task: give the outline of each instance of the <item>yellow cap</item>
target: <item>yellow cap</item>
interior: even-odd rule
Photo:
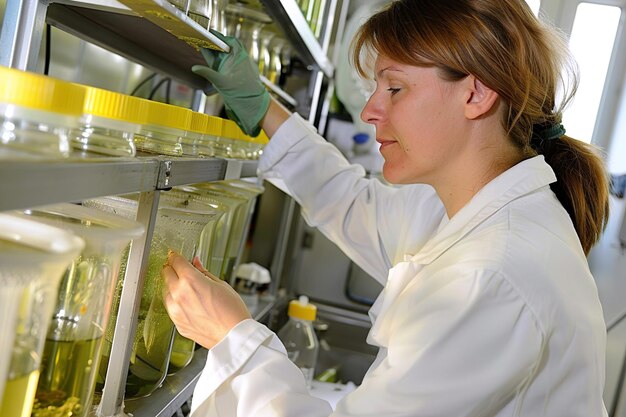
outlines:
[[[269,143],[269,138],[263,130],[258,134],[260,135],[257,136],[252,138],[252,142],[255,143],[263,145],[267,145],[265,144]]]
[[[144,124],[147,119],[148,108],[144,100],[139,99],[139,98],[89,86],[85,86],[86,93],[83,112],[86,114],[97,116],[139,124]]]
[[[214,116],[208,116],[207,128],[206,129],[205,133],[215,136],[220,136],[222,135],[223,123],[224,119]]]
[[[196,112],[192,112],[191,120],[189,130],[200,133],[206,132],[209,119],[209,117],[207,114]]]
[[[223,119],[222,131],[221,135],[222,137],[237,140],[239,139],[241,134],[241,130],[236,123],[232,121],[227,119]]]
[[[308,302],[308,297],[301,295],[298,300],[293,300],[289,303],[288,312],[288,316],[299,319],[311,321],[315,320],[316,316],[316,306]]]
[[[192,114],[191,110],[179,106],[171,105],[144,99],[143,102],[147,103],[148,106],[147,123],[182,130],[188,130],[190,126]]]
[[[0,103],[7,103],[30,108],[64,114],[80,116],[82,114],[85,90],[82,86],[59,80],[46,76],[0,66]]]

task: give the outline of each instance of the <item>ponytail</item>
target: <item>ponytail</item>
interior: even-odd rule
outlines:
[[[543,154],[547,163],[551,166],[557,178],[556,182],[551,184],[551,188],[568,213],[573,223],[585,254],[588,255],[592,247],[599,238],[606,227],[609,215],[609,184],[608,175],[605,169],[603,160],[598,149],[594,146],[564,135],[557,139],[544,141],[532,141],[531,145],[539,154]]]

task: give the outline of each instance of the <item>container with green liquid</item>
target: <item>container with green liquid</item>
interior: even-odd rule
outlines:
[[[137,326],[126,383],[125,397],[129,399],[147,396],[160,386],[167,374],[174,336],[175,327],[168,315],[162,300],[164,286],[160,273],[167,259],[167,254],[170,249],[191,260],[196,251],[201,234],[208,220],[206,213],[188,208],[181,209],[159,204],[153,236],[151,241],[148,265],[141,297]],[[111,318],[107,327],[103,351],[97,379],[96,390],[101,392],[106,376],[106,371],[111,350],[118,306],[124,277],[119,276]],[[117,213],[128,218],[135,218],[139,202],[133,198],[119,197],[107,197],[84,202],[86,205]]]
[[[64,203],[23,211],[25,215],[38,221],[63,228],[82,238],[85,242],[85,248],[67,270],[60,283],[58,295],[47,332],[36,395],[32,413],[34,417],[76,416],[83,417],[88,414],[92,402],[96,375],[104,331],[110,312],[114,284],[117,279],[122,252],[133,238],[139,237],[145,231],[141,224],[118,216],[73,204]]]
[[[38,380],[42,354],[46,333],[56,298],[59,283],[65,270],[82,249],[84,245],[83,240],[65,230],[47,225],[15,214],[0,213],[0,318],[0,402],[0,416],[23,417],[30,416]]]

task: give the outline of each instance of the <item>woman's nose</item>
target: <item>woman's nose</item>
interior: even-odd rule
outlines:
[[[375,125],[381,118],[382,113],[379,105],[377,105],[375,92],[368,100],[361,113],[361,119],[366,123],[373,124]]]

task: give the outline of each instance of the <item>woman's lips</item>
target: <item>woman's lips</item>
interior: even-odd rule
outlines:
[[[381,150],[386,147],[395,143],[396,143],[396,141],[388,140],[380,138],[377,138],[376,140],[380,145],[379,149]]]

